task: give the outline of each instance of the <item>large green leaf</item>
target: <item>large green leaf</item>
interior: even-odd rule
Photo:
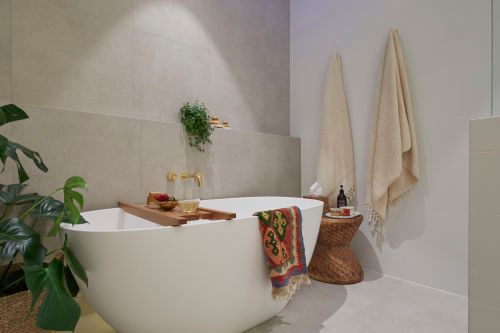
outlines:
[[[65,286],[63,262],[57,259],[53,259],[47,268],[37,265],[26,266],[23,268],[25,273],[27,285],[33,295],[32,302],[32,308],[44,290],[48,290],[41,305],[37,318],[37,326],[43,329],[49,330],[66,331],[74,331],[80,316],[80,308]]]
[[[15,105],[13,104],[7,104],[9,105],[4,105],[0,107],[0,126],[10,122],[21,120],[29,118],[27,114],[21,109]]]
[[[82,177],[74,176],[67,179],[65,183],[63,188],[64,194],[64,206],[68,209],[72,224],[77,224],[79,219],[80,214],[80,210],[83,210],[84,200],[83,195],[74,189],[82,189],[86,190],[88,186],[86,182]],[[79,208],[75,205],[78,204]]]
[[[37,206],[30,212],[30,217],[38,219],[48,219],[54,221],[63,213],[64,213],[61,223],[72,223],[69,213],[65,210],[65,206],[62,202],[57,200],[52,197],[47,197],[42,203]],[[81,224],[88,223],[80,214],[78,220],[76,224]]]
[[[79,293],[80,289],[73,275],[73,274],[68,266],[65,266],[64,269],[65,285],[72,297],[76,297]]]
[[[48,234],[49,236],[53,236],[57,235],[60,229],[60,223],[83,224],[88,223],[78,212],[78,218],[76,223],[73,220],[69,210],[65,207],[64,203],[61,202],[51,197],[47,197],[44,201],[31,210],[30,215],[32,218],[39,219],[48,219],[54,221],[54,223],[50,230]]]
[[[63,251],[65,255],[67,263],[72,272],[81,280],[88,286],[88,278],[84,269],[82,265],[81,265],[76,257],[68,246],[68,238],[66,233],[65,235],[65,239],[63,247]]]
[[[17,150],[19,150],[25,155],[32,160],[39,169],[45,172],[49,171],[46,165],[45,165],[41,156],[38,152],[33,151],[17,143],[9,141],[8,139],[0,135],[0,159],[4,165],[9,157],[16,165],[19,179],[20,183],[23,183],[29,179],[29,177],[21,162],[17,153]]]
[[[47,250],[41,243],[40,234],[35,231],[26,225],[20,220],[17,218],[12,218],[0,223],[0,257],[5,260],[12,260],[17,252],[18,251],[23,255],[25,263],[30,264],[37,264],[42,262]]]
[[[19,205],[33,202],[42,198],[42,197],[35,193],[21,194],[22,190],[28,185],[24,184],[16,184],[6,185],[0,184],[0,203],[11,205]]]

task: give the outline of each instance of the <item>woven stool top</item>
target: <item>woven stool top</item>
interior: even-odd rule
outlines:
[[[357,231],[363,220],[363,215],[358,216],[353,218],[347,219],[342,219],[322,218],[320,229],[317,242],[320,244],[328,244],[332,246],[347,246],[350,242],[354,236]]]
[[[329,223],[342,224],[347,224],[358,223],[363,220],[363,215],[358,215],[358,216],[351,218],[339,218],[323,217],[322,219],[322,223],[331,224]]]

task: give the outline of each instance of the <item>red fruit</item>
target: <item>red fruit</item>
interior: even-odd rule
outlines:
[[[155,199],[160,202],[167,201],[169,200],[169,196],[170,195],[162,193],[164,194],[159,194],[155,196]]]

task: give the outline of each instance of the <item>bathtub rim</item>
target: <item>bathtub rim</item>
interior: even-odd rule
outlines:
[[[148,231],[169,230],[181,227],[191,227],[215,223],[228,222],[233,222],[246,219],[253,219],[257,222],[257,216],[248,216],[238,217],[238,215],[235,219],[229,220],[197,220],[199,223],[190,223],[178,226],[166,226],[156,225],[148,227],[140,227],[128,229],[107,229],[103,230],[87,229],[74,228],[83,225],[74,225],[67,223],[62,223],[61,228],[65,232],[103,233],[141,232]],[[206,201],[219,201],[231,199],[260,199],[264,198],[275,199],[299,199],[302,201],[310,203],[311,205],[304,208],[298,207],[302,210],[307,209],[313,209],[324,205],[323,201],[314,199],[298,197],[272,196],[253,196],[251,197],[234,197],[226,198],[202,199],[201,202]],[[81,213],[83,217],[88,214],[103,211],[110,211],[112,210],[121,211],[126,214],[134,216],[135,215],[123,211],[120,207],[112,207],[110,208],[106,208],[87,211]],[[155,223],[148,220],[135,216],[137,218],[148,222],[149,223]],[[284,207],[276,207],[275,209],[286,208]]]

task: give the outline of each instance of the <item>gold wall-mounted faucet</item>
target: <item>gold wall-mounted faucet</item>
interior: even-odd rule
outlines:
[[[167,173],[166,178],[168,182],[175,182],[177,178],[177,173],[173,171],[171,171]]]
[[[184,172],[185,173],[181,173],[180,176],[181,180],[183,180],[194,179],[198,187],[201,187],[203,183],[203,178],[201,173],[199,172],[192,174],[191,174]]]

